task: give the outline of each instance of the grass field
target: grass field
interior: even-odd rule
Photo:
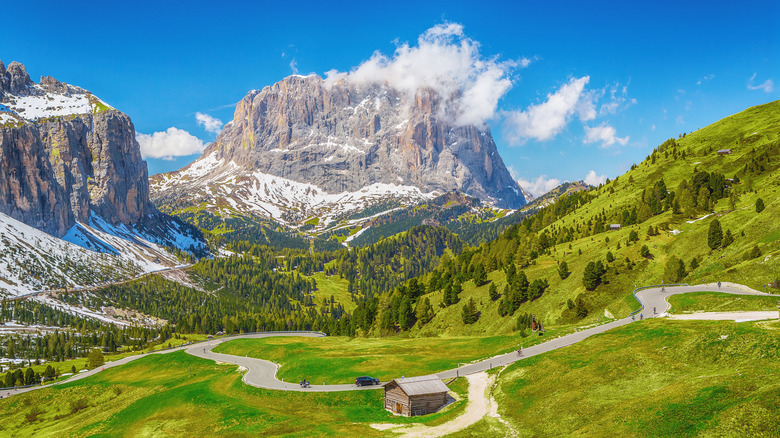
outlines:
[[[518,430],[521,436],[778,436],[780,432],[780,328],[777,323],[686,322],[657,320],[649,320],[598,335],[576,345],[516,363],[502,372],[496,392],[500,414]],[[480,435],[475,433],[464,431],[463,436]]]
[[[780,295],[774,296],[741,296],[724,294],[712,292],[700,292],[696,293],[691,293],[674,295],[670,296],[668,300],[671,305],[670,313],[711,312],[748,311],[777,311],[780,300]]]
[[[317,285],[317,290],[313,292],[315,305],[321,305],[323,298],[329,301],[332,295],[336,303],[340,303],[344,308],[346,312],[352,312],[357,306],[348,292],[348,280],[334,276],[328,276],[323,272],[318,272],[309,277],[315,280]]]
[[[395,417],[383,409],[383,391],[357,391],[337,393],[305,393],[261,390],[244,384],[235,366],[220,365],[179,352],[162,355],[151,355],[120,367],[108,369],[92,377],[0,400],[3,420],[0,424],[0,436],[68,437],[167,436],[319,436],[324,435],[377,436],[382,434],[369,427],[370,423],[398,423],[419,422],[437,425],[456,416],[464,409],[468,385],[464,378],[455,382],[449,387],[461,396],[461,400],[440,413],[416,418]]]
[[[216,347],[215,352],[266,359],[282,364],[277,377],[287,381],[299,381],[305,378],[316,384],[353,383],[356,376],[369,375],[384,381],[403,376],[409,377],[434,373],[457,367],[459,363],[465,363],[516,349],[521,342],[526,346],[545,341],[554,336],[556,332],[547,331],[544,337],[532,336],[523,339],[519,336],[472,337],[384,338],[348,338],[344,337],[304,338],[280,337],[272,338],[232,340]]]
[[[147,349],[136,351],[119,352],[112,354],[105,354],[104,357],[105,362],[115,361],[129,356],[138,355],[167,348],[169,344],[173,347],[183,344],[187,342],[205,340],[206,334],[187,334],[178,339],[170,339],[163,344],[159,344]],[[50,365],[61,374],[71,373],[72,367],[75,367],[77,371],[86,369],[86,358],[77,358],[56,362],[44,362],[39,365],[31,365],[31,366],[35,372],[42,373]],[[66,379],[70,376],[66,376],[55,380],[55,382],[61,380]],[[23,369],[26,370],[30,365],[26,365]]]

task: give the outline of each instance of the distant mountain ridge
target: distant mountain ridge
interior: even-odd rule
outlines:
[[[413,101],[387,84],[357,86],[345,80],[331,83],[315,75],[289,77],[271,86],[249,92],[237,105],[234,117],[198,160],[181,170],[152,177],[152,200],[168,212],[196,206],[212,213],[248,213],[298,225],[310,217],[318,217],[323,225],[376,204],[409,205],[452,191],[459,191],[501,208],[517,208],[526,204],[521,189],[511,177],[496,149],[489,128],[473,126],[455,127],[437,115],[439,106],[446,105],[433,90],[420,89]]]

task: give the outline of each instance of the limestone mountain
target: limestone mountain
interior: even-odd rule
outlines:
[[[432,90],[420,89],[412,99],[387,84],[356,85],[347,80],[331,81],[311,75],[289,77],[271,86],[249,92],[238,104],[233,118],[198,160],[181,170],[152,177],[152,200],[168,212],[195,207],[220,215],[251,214],[295,225],[315,216],[323,226],[368,209],[374,214],[403,205],[408,205],[452,191],[462,192],[497,207],[513,209],[526,204],[521,189],[511,177],[498,152],[488,126],[454,126],[443,114],[447,103]]]
[[[33,82],[22,64],[13,61],[7,68],[0,61],[0,215],[0,222],[16,230],[21,229],[17,221],[79,246],[87,251],[111,254],[143,270],[175,263],[175,258],[163,248],[174,247],[195,252],[202,251],[205,247],[199,232],[192,227],[159,212],[149,200],[148,170],[142,158],[131,119],[82,88],[63,83],[51,77],[42,77],[39,84]],[[57,284],[79,284],[63,276]],[[6,254],[11,241],[6,240],[2,244]],[[7,280],[19,287],[18,282],[4,278],[0,281]],[[61,251],[66,256],[75,252]],[[10,235],[14,232],[3,227]],[[42,248],[29,248],[45,252]]]

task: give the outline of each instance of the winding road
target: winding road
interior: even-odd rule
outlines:
[[[666,299],[672,295],[694,292],[719,292],[740,295],[756,295],[765,296],[769,294],[756,291],[741,285],[725,283],[719,285],[715,284],[671,286],[643,288],[634,292],[642,306],[633,319],[631,316],[586,329],[533,346],[524,348],[522,356],[514,352],[496,356],[456,368],[440,372],[436,374],[442,379],[468,375],[507,365],[523,359],[571,345],[595,335],[640,320],[640,314],[647,318],[667,316],[670,305]],[[235,339],[236,337],[214,340],[210,346],[197,345],[187,348],[187,353],[198,357],[244,366],[248,371],[244,374],[243,381],[248,384],[259,388],[294,391],[323,392],[378,388],[382,386],[357,387],[353,384],[319,385],[312,385],[308,388],[302,388],[298,382],[282,382],[275,377],[278,367],[275,363],[260,359],[215,353],[210,350],[219,343]],[[267,337],[266,333],[240,337]],[[323,336],[315,334],[303,334],[307,336]],[[657,313],[653,314],[652,308],[656,308]]]
[[[440,379],[446,379],[474,374],[571,345],[593,336],[631,323],[640,319],[637,315],[641,314],[646,318],[651,318],[668,316],[669,305],[667,298],[672,295],[694,292],[720,292],[730,294],[768,296],[769,294],[759,292],[742,285],[724,283],[717,284],[661,286],[636,289],[634,294],[643,306],[635,312],[635,318],[628,317],[585,329],[533,346],[524,348],[521,356],[514,352],[500,355],[438,373]],[[211,350],[221,343],[236,339],[287,336],[322,337],[327,335],[317,332],[268,332],[262,333],[231,336],[148,354],[166,354],[176,351],[185,350],[188,354],[210,360],[238,365],[247,369],[242,379],[246,384],[260,388],[276,390],[314,392],[331,392],[353,390],[367,390],[381,388],[382,386],[372,386],[358,387],[353,384],[313,385],[303,389],[298,382],[282,382],[276,377],[279,366],[272,362],[261,359],[216,353]],[[67,383],[93,375],[104,369],[122,365],[146,355],[134,355],[107,364],[101,367],[53,384]],[[11,395],[51,386],[47,385],[6,391]],[[0,395],[6,396],[5,390]],[[653,307],[657,312],[653,313]]]

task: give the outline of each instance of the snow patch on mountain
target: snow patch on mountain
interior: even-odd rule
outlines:
[[[103,108],[112,108],[107,104],[85,90],[68,85],[66,93],[60,93],[49,91],[37,84],[26,88],[26,95],[5,94],[3,101],[4,109],[2,109],[6,114],[0,113],[0,124],[11,121],[13,117],[7,114],[14,114],[25,120],[34,121],[45,118],[81,114],[91,114],[97,112]]]
[[[233,162],[218,158],[217,150],[176,173],[160,175],[151,182],[152,191],[162,193],[175,187],[189,186],[193,190],[199,192],[199,198],[206,202],[206,210],[228,214],[247,213],[270,218],[285,224],[294,225],[303,218],[314,216],[320,217],[319,228],[325,227],[334,220],[347,214],[361,211],[372,205],[389,200],[397,200],[406,205],[410,205],[441,195],[436,191],[424,193],[417,187],[398,184],[375,183],[354,191],[330,193],[313,184],[299,182],[257,171],[249,171],[240,167]]]
[[[131,229],[123,225],[113,226],[93,213],[89,224],[77,223],[60,239],[14,219],[4,214],[0,214],[0,295],[18,296],[48,290],[75,289],[129,279],[145,273],[163,270],[178,265],[180,261],[142,231]],[[187,243],[186,238],[182,235],[180,242]]]

